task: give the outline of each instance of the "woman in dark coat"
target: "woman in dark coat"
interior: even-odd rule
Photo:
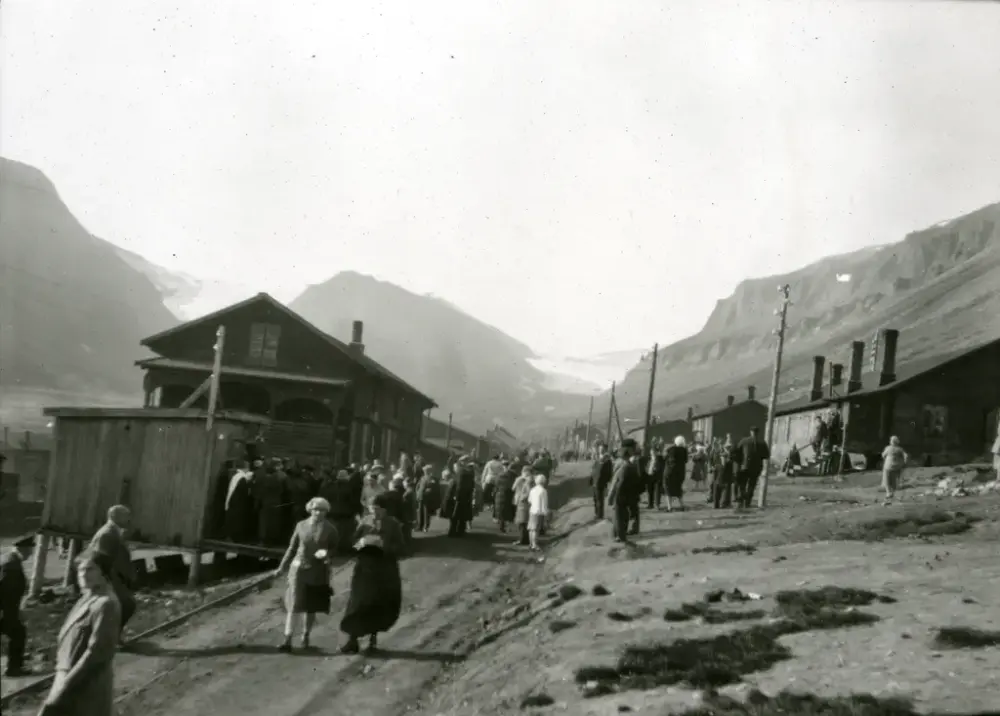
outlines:
[[[493,516],[496,521],[502,534],[506,532],[508,523],[514,521],[516,509],[514,498],[513,485],[516,477],[510,470],[506,470],[494,479],[493,508]]]
[[[679,510],[684,511],[683,498],[683,485],[686,475],[686,468],[688,460],[688,452],[685,439],[681,436],[676,436],[673,445],[667,448],[665,455],[666,460],[665,475],[667,498],[667,511],[673,511],[673,503],[676,499]]]
[[[402,590],[398,556],[405,547],[400,523],[387,513],[392,499],[383,493],[373,498],[372,513],[363,519],[355,535],[357,556],[352,578],[349,600],[340,627],[349,638],[340,651],[351,654],[360,652],[359,639],[369,636],[368,652],[377,649],[377,634],[392,629],[401,614]]]

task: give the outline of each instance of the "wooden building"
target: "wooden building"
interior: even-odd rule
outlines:
[[[511,455],[519,450],[521,444],[517,437],[501,425],[497,424],[491,429],[487,431],[486,438],[489,444],[489,450],[493,453],[503,453]]]
[[[923,356],[897,364],[898,330],[886,329],[881,332],[882,360],[875,371],[863,372],[865,344],[859,341],[852,343],[849,377],[845,386],[829,385],[825,390],[814,375],[812,394],[778,408],[775,423],[775,459],[783,459],[792,443],[802,446],[808,439],[807,427],[834,408],[840,412],[844,426],[847,452],[865,455],[873,467],[891,436],[898,436],[911,458],[922,464],[944,465],[967,461],[988,453],[997,430],[997,414],[1000,407],[1000,341],[992,341],[978,346]],[[822,381],[822,358],[816,357],[817,371]]]
[[[209,430],[207,413],[198,409],[170,409],[46,408],[44,414],[55,419],[53,449],[40,526],[42,537],[58,536],[86,542],[106,520],[108,507],[124,503],[132,512],[132,543],[176,549],[200,554],[192,563],[198,565],[207,539],[218,531],[219,525],[213,523],[220,480],[229,482],[225,462],[245,458],[247,445],[252,443],[268,422],[265,417],[235,412],[217,412]],[[191,579],[197,580],[197,566]]]
[[[449,426],[447,422],[440,421],[425,415],[423,419],[423,442],[441,451],[447,451],[453,454],[468,454],[478,461],[483,461],[489,459],[489,442],[484,438],[453,424],[450,428],[450,446],[449,442]]]
[[[692,424],[689,420],[668,419],[663,421],[653,418],[649,430],[650,441],[659,439],[665,444],[672,444],[676,437],[681,436],[690,441],[693,436]],[[629,436],[642,446],[644,442],[646,431],[644,426],[640,426],[629,431]]]
[[[717,437],[724,440],[728,434],[735,442],[747,436],[751,427],[758,427],[762,438],[765,429],[768,411],[767,407],[756,400],[756,391],[754,386],[748,386],[746,400],[737,402],[735,396],[729,395],[724,405],[704,413],[697,413],[689,409],[689,419],[692,435],[699,434],[706,443]]]
[[[264,292],[244,301],[142,340],[142,344],[158,356],[136,362],[145,372],[146,405],[164,408],[180,406],[211,373],[216,329],[225,326],[225,335],[219,396],[221,408],[265,416],[270,420],[263,438],[265,453],[340,466],[376,458],[395,463],[400,450],[414,450],[418,447],[423,413],[435,406],[434,401],[364,354],[363,323],[355,321],[350,345],[322,331]],[[204,396],[193,407],[206,407]]]

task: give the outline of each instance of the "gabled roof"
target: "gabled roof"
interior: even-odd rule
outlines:
[[[264,303],[284,314],[292,320],[297,322],[309,331],[332,347],[344,354],[371,374],[387,379],[423,399],[432,407],[438,407],[435,401],[366,355],[351,350],[349,346],[331,335],[324,332],[295,312],[265,292],[261,293],[237,303],[171,328],[141,340],[141,345],[151,349],[151,344],[164,338],[203,324],[210,323],[235,311],[259,302]]]
[[[724,404],[708,411],[699,413],[692,416],[691,420],[695,420],[716,415],[729,410],[739,408],[748,404],[752,403],[762,408],[766,406],[756,400],[744,400],[735,402],[733,405]]]
[[[895,390],[915,380],[986,349],[1000,344],[1000,340],[995,340],[970,348],[965,348],[935,355],[922,357],[897,364],[895,380],[883,386],[879,384],[880,373],[876,371],[868,371],[862,375],[862,385],[860,389],[851,393],[847,393],[847,382],[843,383],[833,397],[826,395],[818,401],[811,401],[807,395],[779,405],[774,415],[787,415],[819,408],[851,398],[866,397]]]

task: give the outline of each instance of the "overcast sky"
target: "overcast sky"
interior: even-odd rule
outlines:
[[[171,269],[245,284],[288,301],[306,286],[349,268],[443,297],[546,354],[582,355],[678,339],[699,329],[718,298],[728,295],[741,279],[795,268],[827,254],[900,239],[904,234],[1000,199],[1000,6],[989,3],[663,1],[574,0],[369,2],[212,0],[4,0],[0,14],[0,153],[42,168],[87,229]]]

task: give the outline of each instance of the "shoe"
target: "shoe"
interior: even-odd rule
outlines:
[[[358,640],[352,638],[345,643],[340,649],[341,653],[346,654],[358,654],[360,651],[360,646]]]
[[[291,653],[292,649],[292,645],[290,641],[285,641],[278,647],[278,651],[282,653]]]

